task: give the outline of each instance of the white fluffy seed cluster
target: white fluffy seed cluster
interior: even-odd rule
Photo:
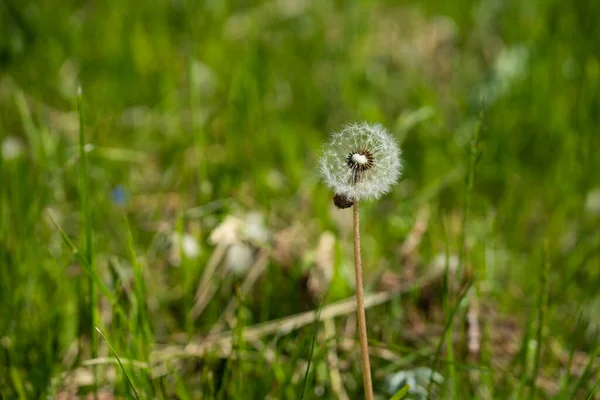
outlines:
[[[337,194],[356,200],[378,198],[389,191],[391,186],[396,182],[401,173],[401,152],[396,143],[382,125],[363,123],[345,125],[341,131],[333,133],[323,149],[320,161],[320,170],[324,183]],[[356,173],[349,164],[352,162],[359,163],[366,160],[365,153],[369,153],[372,158],[372,165],[360,173],[360,179],[356,180]]]

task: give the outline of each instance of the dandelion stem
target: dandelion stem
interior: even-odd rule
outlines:
[[[373,392],[368,347],[368,343],[364,302],[361,255],[360,250],[359,215],[359,201],[355,200],[353,208],[354,242],[355,270],[358,325],[361,352],[363,380],[366,400],[373,400]]]

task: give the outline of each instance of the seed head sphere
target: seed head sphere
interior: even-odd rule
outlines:
[[[344,126],[341,131],[331,134],[328,143],[324,146],[320,160],[320,171],[324,182],[335,194],[351,200],[376,199],[387,193],[400,176],[402,167],[400,158],[401,152],[396,143],[384,127],[378,124],[356,123]]]

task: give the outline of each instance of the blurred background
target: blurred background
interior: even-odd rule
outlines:
[[[328,134],[346,123],[365,120],[386,125],[403,149],[404,175],[389,195],[361,207],[366,292],[388,296],[367,310],[375,391],[384,400],[410,383],[408,398],[555,399],[593,398],[599,375],[597,358],[600,329],[600,53],[600,8],[595,1],[426,0],[412,1],[249,0],[63,1],[0,0],[0,397],[76,399],[97,390],[99,398],[209,399],[360,398],[363,392],[352,299],[354,288],[350,210],[336,210],[318,175],[317,159]],[[87,172],[82,170],[77,89],[80,85]],[[314,324],[317,308],[325,318]]]

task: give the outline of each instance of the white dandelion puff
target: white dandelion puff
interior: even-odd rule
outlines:
[[[366,400],[374,400],[370,365],[364,299],[361,256],[360,251],[359,204],[362,199],[378,198],[383,194],[389,191],[391,186],[397,181],[401,171],[400,150],[394,140],[381,125],[376,124],[359,123],[344,126],[342,130],[332,134],[322,153],[320,160],[320,171],[326,185],[334,191],[334,204],[339,208],[353,208],[354,245],[357,315],[364,387]]]
[[[382,125],[363,123],[345,125],[341,131],[333,133],[323,150],[320,162],[320,171],[324,182],[336,195],[345,200],[341,208],[351,207],[353,200],[378,198],[387,193],[400,176],[402,167],[400,158],[401,152],[395,141]]]

